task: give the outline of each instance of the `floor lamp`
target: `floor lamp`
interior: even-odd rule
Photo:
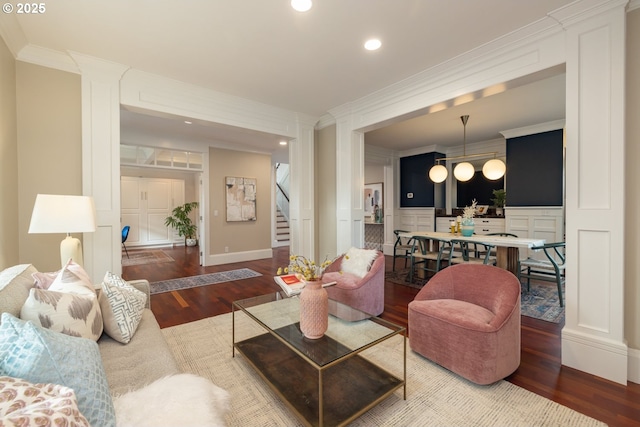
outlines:
[[[38,193],[34,206],[28,233],[33,234],[56,233],[66,233],[67,235],[60,245],[61,263],[64,268],[70,258],[76,263],[83,266],[83,259],[82,246],[80,240],[71,236],[71,233],[92,232],[96,230],[95,208],[93,198],[88,196],[50,195]]]

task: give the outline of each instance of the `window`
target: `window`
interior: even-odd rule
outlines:
[[[120,144],[120,161],[122,165],[158,167],[176,169],[202,170],[203,166],[203,153],[140,146]]]

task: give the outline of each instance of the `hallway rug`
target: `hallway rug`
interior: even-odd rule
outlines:
[[[352,422],[350,426],[527,426],[562,426],[599,427],[605,424],[503,380],[488,386],[476,385],[427,360],[409,349],[407,344],[406,368],[407,372],[407,399],[403,401],[401,389]],[[227,426],[301,426],[300,422],[239,353],[232,357],[232,314],[229,313],[163,329],[163,333],[182,371],[203,376],[231,394],[231,408],[226,417]],[[403,362],[403,336],[395,336],[360,353],[395,375],[401,375]],[[239,340],[265,333],[264,329],[240,311],[235,314],[235,338]]]
[[[168,292],[190,288],[244,279],[261,276],[262,274],[247,268],[242,268],[223,272],[219,272],[200,275],[154,282],[150,284],[150,293],[153,294]]]
[[[174,260],[171,256],[167,255],[164,251],[160,250],[129,250],[129,258],[125,252],[122,253],[122,266],[130,266],[147,264],[169,262],[173,262]]]

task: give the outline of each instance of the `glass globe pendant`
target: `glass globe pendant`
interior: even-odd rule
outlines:
[[[505,174],[506,170],[506,166],[502,160],[498,159],[493,159],[486,162],[483,167],[483,174],[487,179],[492,180],[496,180],[500,178]]]
[[[448,173],[447,169],[444,165],[438,164],[432,167],[429,172],[429,178],[435,183],[440,183],[446,180]]]
[[[462,162],[457,164],[453,172],[454,175],[457,180],[463,182],[469,181],[475,174],[475,169],[471,163],[467,162]]]

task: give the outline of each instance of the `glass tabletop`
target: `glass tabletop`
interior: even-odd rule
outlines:
[[[405,332],[405,328],[379,318],[370,315],[334,300],[329,299],[329,319],[327,332],[321,339],[308,339],[301,333],[299,323],[300,319],[299,302],[299,297],[283,298],[280,293],[275,293],[236,301],[233,304],[251,317],[269,331],[292,348],[302,356],[321,367],[328,365],[352,354],[357,353],[382,341],[394,335]],[[350,321],[345,319],[359,318],[364,320]]]

